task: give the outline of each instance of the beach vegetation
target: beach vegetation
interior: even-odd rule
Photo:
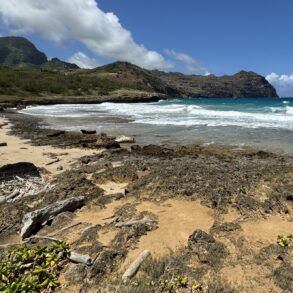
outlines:
[[[26,245],[19,245],[7,252],[2,259],[0,263],[0,292],[7,292],[11,293],[24,292],[39,292],[51,290],[59,286],[58,276],[67,255],[70,254],[70,246],[66,243],[61,241],[57,241],[48,246],[36,246],[34,247]]]
[[[292,242],[293,238],[293,235],[291,234],[290,234],[286,236],[282,235],[278,235],[277,239],[277,243],[282,247],[286,247],[290,245],[289,244]]]

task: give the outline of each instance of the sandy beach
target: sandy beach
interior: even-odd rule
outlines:
[[[224,293],[235,287],[247,293],[253,284],[254,292],[282,292],[279,284],[288,278],[286,274],[293,251],[291,246],[282,249],[277,242],[279,234],[286,237],[293,231],[292,204],[293,165],[292,158],[262,151],[232,149],[221,146],[183,145],[171,147],[154,145],[123,147],[107,143],[108,148],[100,149],[91,141],[100,139],[99,135],[91,136],[67,132],[52,136],[52,130],[40,128],[26,116],[14,114],[0,120],[0,143],[5,142],[7,146],[0,147],[0,166],[22,162],[32,163],[41,171],[40,176],[51,186],[44,192],[21,197],[13,202],[3,202],[0,212],[0,252],[15,244],[23,241],[20,235],[24,215],[63,201],[84,196],[84,201],[79,208],[59,213],[40,226],[31,236],[32,243],[47,244],[51,242],[50,238],[64,241],[70,244],[73,251],[91,256],[93,263],[90,267],[67,263],[60,276],[61,292],[79,292],[86,287],[93,291],[104,288],[111,292],[128,289],[128,285],[121,284],[121,276],[143,251],[148,250],[152,256],[135,278],[138,282],[150,271],[156,271],[170,263],[174,274],[191,275],[191,266],[203,286],[214,286],[220,280]],[[271,275],[277,268],[280,275]],[[279,254],[283,260],[275,261]],[[88,278],[80,280],[79,274]],[[4,177],[2,185],[8,184]]]
[[[59,148],[47,146],[46,147],[40,146],[35,146],[31,145],[29,141],[20,138],[16,136],[10,135],[8,134],[11,129],[11,125],[9,124],[0,128],[0,143],[6,142],[7,146],[0,147],[0,165],[16,163],[17,162],[30,162],[34,164],[38,167],[47,169],[52,175],[57,174],[64,170],[64,171],[70,169],[72,164],[79,158],[83,156],[89,155],[93,155],[99,153],[99,150],[85,150],[76,148],[66,149],[66,150]],[[0,117],[0,125],[6,124],[7,120]],[[57,163],[49,164],[58,159],[60,160]],[[59,169],[62,167],[62,170]]]

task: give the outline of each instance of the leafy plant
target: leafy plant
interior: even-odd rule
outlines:
[[[42,246],[30,247],[26,245],[20,245],[9,251],[6,254],[1,261],[0,266],[0,292],[10,293],[25,292],[42,292],[54,289],[59,286],[58,280],[58,276],[62,263],[70,252],[70,246],[64,242],[60,241],[56,241],[49,246],[40,247]]]
[[[281,247],[285,247],[290,246],[288,245],[292,242],[293,238],[293,235],[291,234],[287,235],[289,236],[279,235],[278,234],[277,242]]]
[[[187,287],[188,283],[188,278],[185,276],[177,276],[176,275],[175,280],[178,284],[180,287]]]
[[[194,282],[191,288],[192,292],[201,291],[203,290],[201,289],[203,289],[201,284],[197,282]]]
[[[247,192],[246,188],[243,186],[242,185],[239,189],[240,193],[246,194]]]

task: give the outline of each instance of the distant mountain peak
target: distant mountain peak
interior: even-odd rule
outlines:
[[[27,68],[36,69],[55,70],[76,69],[80,68],[77,65],[61,61],[57,58],[53,58],[52,60],[48,61],[46,54],[38,50],[34,44],[24,37],[9,36],[7,37],[0,37],[0,65],[9,67],[18,68]]]

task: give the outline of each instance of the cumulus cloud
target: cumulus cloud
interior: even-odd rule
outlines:
[[[136,43],[132,36],[131,32],[126,29],[121,25],[118,17],[113,12],[106,13],[99,8],[95,0],[12,0],[0,0],[0,16],[2,21],[10,31],[18,34],[29,33],[39,33],[48,39],[59,42],[70,39],[79,41],[92,51],[98,55],[110,57],[124,61],[128,61],[148,69],[164,69],[172,67],[172,64],[166,60],[162,55],[155,51],[148,50],[142,45]]]
[[[293,74],[289,75],[283,74],[284,75],[279,75],[273,72],[272,73],[266,76],[266,78],[276,89],[279,95],[285,97],[293,97]]]
[[[191,73],[201,75],[209,75],[210,73],[205,66],[204,67],[201,63],[190,56],[184,53],[179,53],[173,50],[167,49],[166,48],[165,53],[168,55],[181,62],[185,65],[186,70]]]
[[[87,55],[81,52],[77,52],[67,59],[68,62],[73,63],[77,65],[81,68],[85,68],[89,69],[97,67],[101,65],[96,59],[88,57]]]

